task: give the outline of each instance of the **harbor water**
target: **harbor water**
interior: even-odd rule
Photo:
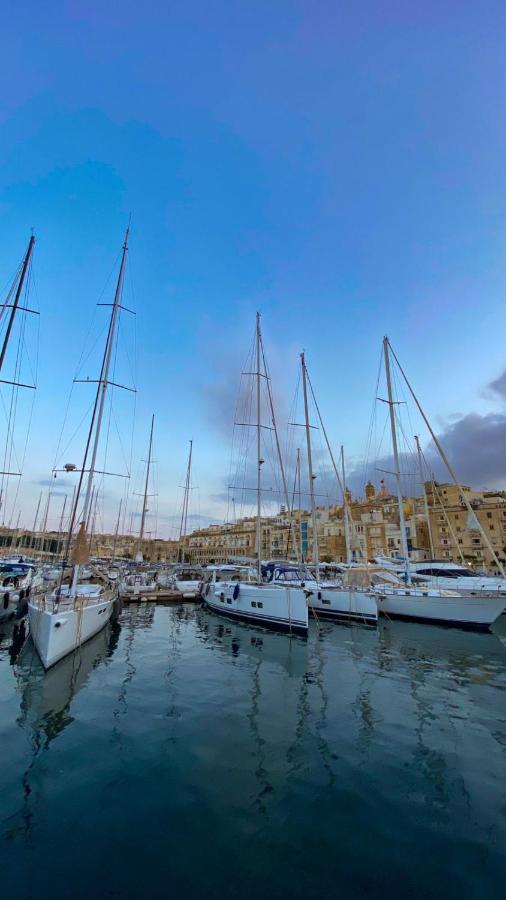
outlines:
[[[261,898],[504,898],[506,887],[506,629],[504,621],[492,633],[482,634],[400,622],[382,622],[377,630],[311,622],[308,640],[230,622],[192,604],[168,607],[145,604],[126,607],[119,620],[45,675],[29,643],[17,659],[10,646],[10,625],[0,624],[0,873],[3,897],[15,898]]]

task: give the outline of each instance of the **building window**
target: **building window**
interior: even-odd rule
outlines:
[[[492,518],[492,514],[491,512],[487,512],[487,518],[491,519]]]

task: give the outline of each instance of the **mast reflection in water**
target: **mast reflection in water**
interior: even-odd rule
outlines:
[[[26,648],[11,666],[6,635],[0,643],[0,739],[5,763],[0,767],[2,887],[7,897],[164,897],[169,893],[191,897],[383,897],[387,894],[438,897],[503,896],[506,836],[503,782],[506,753],[506,629],[502,623],[497,634],[476,634],[399,622],[381,622],[378,631],[312,622],[307,640],[223,620],[193,604],[165,607],[139,603],[123,610],[117,630],[106,630],[42,677],[40,663]]]

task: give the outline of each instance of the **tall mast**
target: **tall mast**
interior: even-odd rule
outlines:
[[[82,521],[86,521],[91,499],[91,494],[95,468],[106,396],[107,392],[110,366],[117,322],[121,300],[128,247],[129,228],[127,228],[123,247],[121,263],[112,310],[108,336],[104,356],[101,375],[97,390],[98,410],[89,474],[83,509]]]
[[[40,506],[42,498],[42,492],[40,492],[39,497],[38,504],[37,504],[32,533],[32,541],[31,545],[35,550],[35,543],[36,539],[35,537],[36,529],[38,518]]]
[[[261,376],[260,369],[260,315],[257,311],[256,318],[256,364],[257,368],[256,375],[256,396],[257,418],[257,509],[256,532],[257,570],[258,581],[261,582],[261,467],[263,463],[261,456],[261,403],[260,380]]]
[[[3,365],[15,317],[17,311],[22,290],[35,241],[33,234],[30,238],[28,246],[22,265],[21,272],[14,299],[1,351],[0,352],[0,372]]]
[[[350,525],[348,504],[346,492],[345,467],[344,448],[345,446],[341,445],[341,461],[342,481],[343,503],[344,532],[345,538],[346,560],[349,565],[352,560],[350,533]]]
[[[189,503],[189,495],[191,487],[192,448],[193,442],[191,439],[189,445],[189,452],[183,499],[179,539],[179,551],[180,561],[184,563],[184,545],[187,527],[187,522]],[[235,512],[235,502],[233,498],[234,510]]]
[[[65,495],[59,522],[58,531],[59,535],[62,532],[63,528],[64,516],[66,507],[67,499],[67,495]]]
[[[426,492],[421,449],[418,435],[415,435],[415,439],[417,451],[421,484],[423,493],[424,507],[424,511],[428,532],[431,556],[433,561],[435,557],[432,531],[430,519],[427,496]]]
[[[319,555],[316,511],[314,489],[314,479],[312,461],[309,415],[307,391],[307,377],[304,352],[301,352],[301,359],[303,390],[305,421],[308,470],[310,492],[313,534],[313,560],[316,570],[316,580],[319,581]]]
[[[266,383],[271,419],[274,432],[278,459],[282,481],[284,498],[284,502],[288,511],[290,508],[290,502],[286,477],[279,438],[274,408],[274,404],[270,379],[266,361],[265,354],[261,332],[259,327],[260,346],[263,366]],[[293,516],[290,516],[290,535],[297,560],[299,561],[299,554],[294,525]]]
[[[389,344],[390,349],[404,380],[421,416],[427,427],[438,452],[451,477],[454,484],[461,492],[461,497],[462,501],[466,507],[468,514],[475,517],[481,536],[487,547],[491,555],[494,562],[503,578],[506,577],[506,572],[493,547],[487,533],[484,529],[471,506],[466,494],[457,478],[456,474],[440,442],[435,434],[429,421],[401,365],[394,351]]]
[[[121,515],[122,507],[122,497],[120,501],[118,514],[113,544],[112,561],[114,564],[115,559],[117,540],[119,531]]]
[[[401,545],[405,563],[405,571],[407,584],[411,582],[409,559],[404,512],[398,449],[397,439],[396,418],[395,413],[392,387],[388,337],[384,336],[383,342],[388,398],[392,443],[394,462],[394,473],[396,481],[397,493],[399,512],[399,520],[401,535]]]
[[[149,444],[148,453],[146,474],[144,495],[139,536],[139,554],[142,555],[142,542],[144,535],[145,524],[147,509],[150,470],[151,466],[152,450],[154,422],[154,415],[153,413],[151,424]]]
[[[84,504],[81,519],[81,531],[85,530],[91,503],[94,475],[107,389],[109,384],[109,373],[118,316],[121,302],[129,234],[129,228],[127,228],[123,246],[121,263],[117,282],[100,376],[97,386],[94,407],[79,480],[76,491],[73,510],[70,518],[67,548],[68,552],[79,501],[90,445],[92,448]],[[79,563],[74,566],[72,582],[71,595],[75,597],[78,579]]]
[[[297,484],[298,502],[299,524],[299,534],[300,556],[302,562],[304,562],[304,559],[302,543],[302,530],[301,507],[301,475],[300,452],[300,448],[297,448],[296,474]]]

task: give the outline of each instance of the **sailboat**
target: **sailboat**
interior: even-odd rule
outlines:
[[[104,628],[112,616],[117,592],[106,585],[81,582],[79,577],[89,560],[89,550],[86,527],[91,509],[92,493],[106,397],[111,384],[109,377],[121,301],[128,245],[129,229],[127,229],[123,246],[121,261],[104,352],[84,455],[70,520],[67,542],[67,556],[70,549],[74,525],[77,518],[84,478],[86,471],[88,476],[79,529],[71,557],[72,569],[71,583],[67,586],[62,584],[67,560],[63,561],[59,584],[50,592],[31,597],[28,604],[28,612],[31,636],[45,669],[49,668],[72,652]]]
[[[256,389],[256,460],[257,482],[255,491],[257,498],[256,523],[256,570],[252,573],[251,567],[238,568],[236,578],[226,578],[226,570],[214,572],[212,580],[204,587],[204,602],[214,611],[229,617],[257,623],[267,627],[307,634],[308,624],[308,609],[305,590],[299,584],[264,582],[262,576],[262,523],[261,512],[262,490],[262,428],[261,381],[265,382],[272,429],[274,434],[286,505],[289,509],[288,493],[274,410],[270,379],[267,369],[260,326],[260,316],[257,312],[255,333],[256,369],[254,374]]]
[[[378,617],[377,600],[373,591],[367,586],[361,587],[351,571],[345,573],[339,583],[328,583],[321,579],[320,572],[318,535],[312,458],[311,429],[309,418],[308,392],[307,387],[309,381],[320,422],[336,477],[343,494],[343,509],[347,557],[349,562],[351,557],[346,494],[344,478],[344,454],[342,454],[343,476],[342,483],[338,472],[334,457],[307,372],[305,354],[301,352],[301,364],[307,455],[308,473],[311,507],[313,538],[313,566],[316,580],[305,580],[305,587],[308,592],[309,609],[317,617],[333,618],[337,620],[352,621],[376,626]]]
[[[183,599],[194,599],[200,595],[203,578],[202,570],[198,567],[185,564],[185,551],[191,482],[193,442],[190,439],[188,461],[185,482],[179,536],[179,563],[171,574],[169,582],[170,586],[180,593]]]
[[[144,601],[149,598],[145,595],[155,594],[158,590],[157,573],[146,569],[136,568],[124,576],[120,582],[120,595],[125,598],[134,598]],[[145,531],[146,518],[148,510],[149,482],[152,458],[154,420],[154,413],[151,422],[144,492],[139,533],[135,563],[140,566],[144,561],[142,547]]]
[[[490,596],[477,596],[471,593],[466,594],[434,587],[413,585],[411,564],[409,556],[402,490],[397,437],[397,425],[392,385],[390,356],[391,350],[389,339],[385,336],[383,342],[383,348],[387,389],[392,446],[401,538],[402,555],[404,563],[403,583],[382,582],[376,584],[379,612],[385,616],[466,627],[487,628],[502,614],[505,598]],[[444,460],[446,458],[410,385],[405,379],[419,409]],[[447,462],[452,476],[453,471]],[[381,582],[381,575],[376,579]]]

